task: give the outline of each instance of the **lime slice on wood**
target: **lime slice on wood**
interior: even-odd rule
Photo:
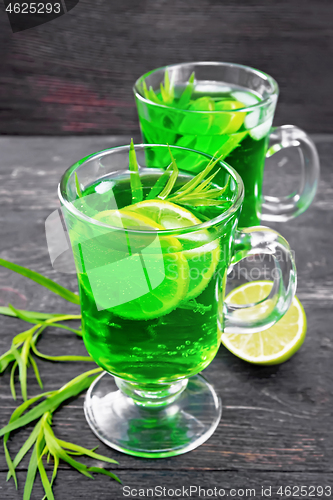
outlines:
[[[296,353],[303,343],[306,335],[306,316],[303,308],[298,298],[295,296],[289,309],[285,315],[273,326],[261,332],[250,334],[243,334],[223,333],[221,339],[224,346],[231,352],[240,358],[253,364],[266,365],[280,364],[288,360],[292,355]],[[269,293],[272,287],[272,282],[265,281],[249,282],[233,290],[226,298],[226,302],[240,305],[254,303],[264,299]],[[246,317],[246,310],[243,310],[243,317]]]

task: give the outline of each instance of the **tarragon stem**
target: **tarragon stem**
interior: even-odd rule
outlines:
[[[77,193],[79,198],[83,197],[82,192],[80,186],[80,185],[78,178],[77,173],[76,171],[74,175],[75,179],[75,184]]]
[[[162,191],[158,196],[159,198],[164,199],[169,195],[173,188],[178,176],[179,171],[175,160],[171,152],[170,148],[169,146],[169,151],[172,161],[172,172],[170,176],[166,185]]]
[[[130,181],[132,193],[132,204],[139,202],[143,200],[143,191],[140,177],[136,155],[133,142],[133,139],[131,139],[129,154],[129,159]]]
[[[78,295],[67,289],[50,279],[36,272],[24,267],[0,258],[0,265],[13,271],[26,277],[47,288],[53,292],[59,295],[63,298],[75,304],[80,304],[80,300]]]

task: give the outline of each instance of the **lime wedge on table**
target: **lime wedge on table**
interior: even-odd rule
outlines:
[[[182,242],[182,254],[187,260],[189,267],[189,287],[185,299],[186,300],[192,299],[198,296],[207,286],[214,273],[220,257],[220,249],[218,239],[211,241],[207,230],[200,230],[179,237],[178,241]],[[133,210],[136,216],[141,216],[148,217],[156,223],[167,229],[185,228],[191,226],[199,224],[202,222],[188,210],[175,204],[165,200],[146,200],[125,208],[129,211]]]
[[[223,333],[221,339],[222,343],[227,349],[240,358],[253,364],[268,365],[278,364],[288,360],[301,346],[305,338],[306,332],[306,316],[303,308],[297,297],[294,297],[292,304],[287,312],[275,325],[268,329],[261,332],[250,334],[243,334]],[[226,298],[226,302],[242,305],[257,302],[264,299],[269,293],[272,286],[272,282],[259,281],[247,283],[233,290]],[[246,310],[244,310],[243,317],[246,317]]]
[[[113,313],[127,319],[144,320],[156,318],[171,312],[186,296],[188,289],[188,283],[189,267],[186,259],[181,251],[182,247],[178,239],[168,235],[160,235],[155,245],[145,253],[143,244],[142,255],[146,277],[150,287],[149,292],[144,294],[137,298],[111,308]],[[130,212],[126,209],[120,210],[108,210],[96,214],[94,218],[107,224],[127,229],[156,230],[164,228],[160,224],[141,213]],[[136,233],[132,240],[136,249],[140,246],[140,235]],[[128,273],[131,273],[131,255],[128,259]],[[120,272],[124,274],[124,265],[119,265]],[[131,235],[128,241],[131,245]],[[119,278],[121,284],[121,276]]]

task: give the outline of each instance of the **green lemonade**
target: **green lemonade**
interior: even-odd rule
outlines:
[[[82,323],[85,345],[91,356],[108,372],[126,380],[149,384],[172,381],[193,375],[204,369],[214,357],[219,347],[223,324],[221,284],[225,279],[230,260],[229,236],[235,229],[235,223],[227,222],[222,223],[220,232],[211,233],[206,229],[191,237],[191,232],[177,236],[157,236],[158,240],[147,243],[144,236],[135,238],[128,232],[126,245],[132,237],[132,252],[128,249],[126,265],[123,257],[116,263],[115,254],[121,255],[122,243],[117,236],[119,232],[93,237],[73,246],[74,256],[81,269],[78,274],[82,313]],[[231,188],[224,193],[224,201],[221,206],[189,207],[184,208],[166,201],[147,200],[132,206],[129,176],[110,175],[99,180],[84,190],[79,201],[80,209],[95,219],[112,225],[114,211],[108,210],[111,205],[123,210],[123,224],[130,229],[140,224],[142,229],[163,227],[169,229],[190,226],[214,218],[231,205]],[[120,288],[129,275],[136,286],[140,285],[139,270],[130,267],[134,261],[138,263],[141,249],[140,259],[145,258],[144,270],[148,283],[149,291],[138,297],[108,308],[109,300],[116,287]],[[163,171],[153,168],[145,168],[140,175],[145,197]],[[77,222],[68,224],[72,242],[82,237],[83,228]],[[190,179],[189,175],[182,173],[177,180],[177,189]],[[160,250],[154,254],[154,247]],[[93,283],[92,276],[98,276]],[[114,265],[111,271],[110,262]]]
[[[168,101],[166,105],[160,106],[141,101],[137,98],[138,113],[144,142],[152,144],[170,144],[194,149],[217,157],[222,155],[222,159],[231,165],[241,175],[245,188],[245,196],[239,224],[242,228],[260,224],[261,214],[263,174],[269,134],[273,118],[274,106],[267,109],[263,106],[258,106],[251,111],[250,107],[262,102],[262,98],[259,94],[238,86],[225,85],[218,82],[199,81],[194,83],[190,98],[186,103],[182,105],[182,96],[186,87],[176,84],[173,91],[173,99]],[[156,92],[156,102],[163,101],[162,93]],[[198,170],[192,165],[188,171],[196,174]],[[242,113],[242,108],[249,108]]]

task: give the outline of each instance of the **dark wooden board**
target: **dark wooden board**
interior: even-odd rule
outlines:
[[[63,493],[71,491],[71,498],[83,499],[90,498],[94,500],[120,500],[126,498],[139,498],[140,490],[144,492],[146,498],[178,498],[181,500],[188,498],[192,486],[192,498],[223,498],[223,489],[225,497],[259,499],[264,498],[262,491],[272,500],[279,500],[288,498],[286,495],[282,496],[277,493],[281,486],[305,486],[309,492],[309,487],[327,486],[332,488],[333,474],[272,472],[261,473],[226,471],[222,473],[217,471],[196,471],[191,470],[175,472],[167,469],[162,469],[157,472],[145,469],[141,471],[129,471],[123,472],[123,485],[111,482],[106,489],[104,478],[96,478],[92,487],[88,478],[83,478],[79,485],[75,473],[69,472],[66,479],[67,489],[58,484],[54,487],[55,498],[66,498]],[[22,497],[11,484],[6,493],[6,499],[20,500]],[[38,483],[35,489],[36,498],[42,498],[43,494],[42,488]],[[157,495],[153,497],[153,492],[156,487],[156,492],[165,490],[165,496]],[[24,481],[24,473],[18,473],[18,481]],[[215,487],[220,496],[211,495]],[[5,477],[0,471],[0,482],[4,481]],[[314,496],[312,498],[324,498],[326,497]],[[310,496],[302,497],[310,500]],[[89,486],[91,491],[88,497]],[[173,492],[177,491],[178,497]],[[300,488],[297,493],[300,495]]]
[[[277,367],[256,367],[243,362],[222,348],[205,373],[223,399],[223,417],[214,435],[201,447],[183,456],[158,460],[141,459],[123,455],[100,444],[100,452],[118,460],[120,465],[114,467],[124,484],[133,488],[157,486],[178,487],[196,485],[204,487],[241,488],[257,488],[273,486],[275,492],[271,498],[282,498],[275,493],[279,485],[318,485],[333,484],[333,440],[331,427],[333,410],[332,392],[333,382],[332,362],[333,344],[331,332],[333,296],[332,236],[333,136],[315,136],[321,160],[322,174],[317,197],[309,210],[297,219],[284,224],[274,225],[288,240],[295,253],[298,270],[298,293],[307,314],[308,332],[303,348],[288,362]],[[65,168],[80,157],[111,145],[127,143],[129,137],[107,137],[73,138],[0,138],[0,219],[1,225],[0,256],[32,268],[75,290],[77,285],[75,276],[59,274],[52,269],[47,252],[44,230],[44,220],[58,205],[56,193],[57,184]],[[56,498],[74,498],[112,499],[123,498],[121,487],[106,477],[97,478],[94,482],[80,476],[62,463],[55,487]],[[10,287],[17,291],[14,304],[34,310],[76,312],[77,308],[35,284],[0,267],[0,287]],[[82,407],[84,394],[54,414],[55,431],[58,436],[91,448],[99,444],[85,420]],[[45,333],[40,343],[41,352],[85,354],[83,342],[73,334],[53,329]],[[46,390],[55,389],[91,366],[86,363],[53,364],[39,362]],[[28,463],[26,459],[19,466],[20,491],[16,493],[12,483],[5,483],[6,464],[3,452],[0,456],[0,498],[11,500],[22,498],[24,479]],[[5,425],[16,405],[9,393],[9,373],[0,376],[0,426]],[[1,316],[0,354],[8,349],[13,336],[23,330],[25,325],[19,320]],[[13,434],[9,444],[13,455],[18,451],[20,443],[28,436],[29,428]],[[29,370],[28,380],[29,396],[40,392],[32,374]],[[266,190],[277,184],[279,171],[266,180]],[[41,486],[37,485],[32,499],[42,498]]]
[[[0,5],[0,134],[110,134],[133,133],[138,125],[132,89],[135,80],[146,71],[168,64],[201,60],[229,61],[249,65],[267,72],[277,79],[281,92],[275,124],[292,123],[312,132],[333,132],[333,110],[331,92],[333,85],[333,3],[329,0],[242,0],[236,1],[198,0],[184,1],[146,0],[142,2],[110,0],[80,0],[79,4],[68,14],[36,28],[12,34],[2,1]]]

